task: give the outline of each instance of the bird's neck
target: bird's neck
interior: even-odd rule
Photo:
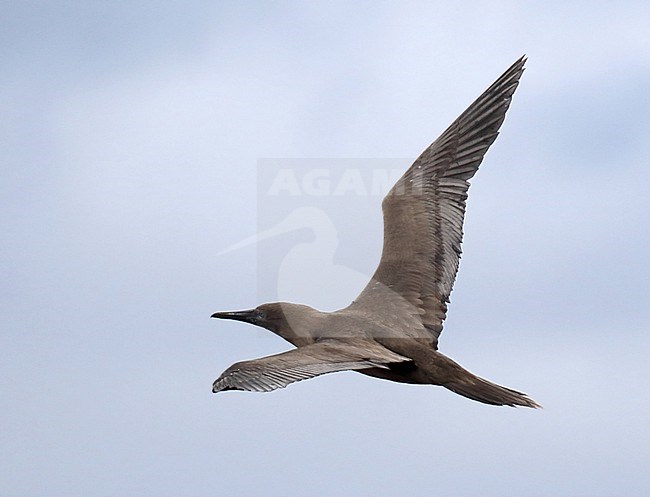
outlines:
[[[286,321],[280,326],[272,331],[294,345],[298,347],[311,344],[323,336],[327,314],[313,309],[309,308],[307,312],[301,312],[296,315],[289,313],[285,314]]]

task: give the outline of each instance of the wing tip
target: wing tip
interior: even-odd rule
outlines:
[[[527,61],[529,59],[528,58],[527,54],[523,53],[513,64],[512,67],[523,67]]]
[[[527,55],[523,54],[511,67],[510,70],[514,70],[514,72],[518,72],[519,73],[517,77],[517,80],[525,70],[525,65],[528,59]]]
[[[219,393],[224,391],[235,390],[239,390],[235,387],[230,385],[224,385],[222,381],[218,380],[216,380],[213,384],[212,389],[212,393]]]

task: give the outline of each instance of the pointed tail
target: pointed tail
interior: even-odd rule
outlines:
[[[452,391],[465,397],[484,403],[493,405],[522,406],[533,408],[541,408],[541,406],[531,399],[525,394],[490,382],[471,373],[464,371],[468,374],[442,386]]]

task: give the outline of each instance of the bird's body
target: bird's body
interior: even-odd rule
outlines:
[[[496,137],[522,72],[525,58],[515,63],[466,110],[431,146],[426,149],[396,184],[383,201],[384,223],[384,245],[379,266],[367,286],[350,306],[332,313],[321,312],[304,305],[288,303],[265,304],[248,311],[214,313],[213,317],[240,320],[266,328],[293,344],[296,349],[272,356],[233,364],[214,382],[213,391],[234,390],[270,391],[293,382],[336,371],[355,370],[367,375],[404,383],[441,385],[461,395],[487,404],[540,407],[524,394],[492,383],[471,373],[438,351],[438,341],[458,267],[468,181],[475,173],[489,147]]]

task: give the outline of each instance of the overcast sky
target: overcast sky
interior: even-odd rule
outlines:
[[[650,399],[648,357],[650,350],[650,98],[650,5],[647,1],[599,2],[49,2],[4,2],[0,26],[1,173],[0,178],[0,493],[3,497],[228,496],[550,496],[646,496],[650,488]],[[461,266],[440,349],[477,374],[527,393],[546,408],[539,411],[485,406],[436,387],[394,384],[353,373],[327,375],[268,394],[234,392],[212,395],[211,382],[233,362],[288,350],[291,346],[269,332],[240,323],[209,320],[212,311],[250,308],[281,293],[322,308],[347,305],[379,259],[381,231],[380,194],[304,195],[279,200],[269,194],[270,171],[283,165],[301,173],[316,165],[329,171],[406,169],[412,160],[507,67],[524,53],[530,58],[506,120],[470,188]],[[275,235],[227,252],[240,241],[275,228]],[[315,262],[310,271],[299,269],[311,252]]]

